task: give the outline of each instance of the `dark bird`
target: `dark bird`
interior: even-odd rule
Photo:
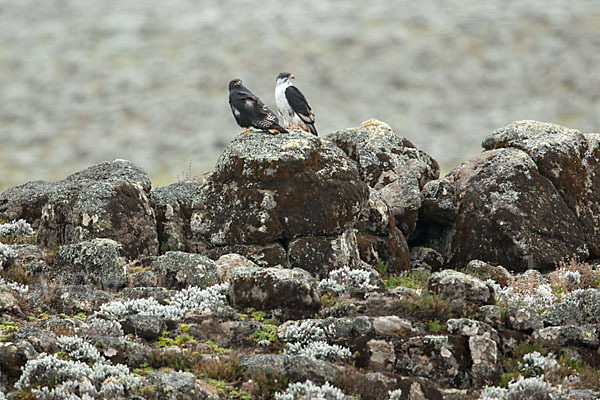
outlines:
[[[278,111],[284,122],[288,128],[293,128],[298,127],[303,130],[318,136],[317,130],[314,125],[315,121],[314,114],[305,97],[299,89],[295,87],[292,81],[295,77],[291,73],[283,72],[277,76],[275,92],[276,102]]]
[[[279,125],[279,121],[276,115],[255,95],[243,85],[241,79],[234,79],[229,82],[229,103],[233,114],[239,126],[245,129],[241,134],[249,131],[248,128],[252,127],[272,133],[288,133],[285,129]]]

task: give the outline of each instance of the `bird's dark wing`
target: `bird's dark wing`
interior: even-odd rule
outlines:
[[[240,111],[242,115],[246,117],[249,122],[249,125],[262,130],[276,129],[280,131],[285,132],[279,125],[279,121],[276,115],[255,95],[249,91],[245,90],[241,90],[237,92],[234,101],[235,106]]]
[[[310,124],[314,124],[315,120],[314,114],[311,109],[305,97],[300,90],[293,86],[289,86],[285,91],[285,95],[288,102],[292,108],[305,123]]]

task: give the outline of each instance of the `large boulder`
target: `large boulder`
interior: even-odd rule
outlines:
[[[494,132],[483,141],[482,145],[486,150],[511,147],[522,150],[528,154],[535,163],[540,174],[548,178],[569,209],[575,216],[580,225],[592,256],[600,258],[600,190],[600,133],[588,134],[554,124],[531,121],[518,121]]]
[[[541,174],[531,157],[523,151],[513,148],[486,151],[454,170],[446,177],[454,186],[458,194],[459,210],[454,229],[449,230],[449,239],[441,241],[451,245],[446,250],[450,267],[462,268],[473,258],[496,264],[506,265],[515,270],[526,270],[533,263],[535,267],[549,267],[568,255],[575,254],[585,257],[588,253],[584,232],[575,214],[567,205],[550,180]]]
[[[311,316],[320,309],[321,303],[316,280],[307,272],[298,268],[291,269],[277,268],[241,267],[233,270],[230,277],[229,294],[233,306],[238,309],[245,309],[249,307],[253,307],[258,310],[266,310],[281,309],[285,317],[295,318]]]
[[[419,150],[408,140],[395,134],[389,126],[383,122],[371,119],[365,122],[359,127],[342,130],[331,134],[327,137],[344,151],[348,156],[358,164],[362,178],[369,186],[379,190],[393,212],[398,226],[405,236],[411,234],[415,229],[422,198],[421,190],[427,182],[439,178],[439,166],[437,162],[425,153]]]
[[[37,241],[44,246],[52,247],[57,243],[72,243],[95,238],[109,238],[121,243],[126,256],[133,258],[143,255],[153,255],[158,253],[158,245],[155,218],[148,196],[151,184],[146,173],[138,167],[126,160],[116,160],[101,163],[74,174],[55,184],[52,188],[47,202],[42,209],[41,221]]]
[[[367,187],[360,179],[358,170],[338,147],[313,135],[297,131],[286,134],[274,135],[262,132],[255,132],[236,137],[226,148],[219,159],[215,169],[194,205],[191,228],[195,235],[215,247],[236,244],[266,244],[277,240],[290,239],[301,236],[327,236],[340,234],[352,227],[368,195]]]

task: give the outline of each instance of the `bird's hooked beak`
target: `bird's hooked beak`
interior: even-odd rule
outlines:
[[[289,77],[289,79],[295,79],[295,76],[291,74]]]

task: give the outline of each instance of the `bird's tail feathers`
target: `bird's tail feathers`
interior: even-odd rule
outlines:
[[[307,125],[310,131],[313,135],[318,136],[318,133],[314,125],[315,124],[309,124]]]

